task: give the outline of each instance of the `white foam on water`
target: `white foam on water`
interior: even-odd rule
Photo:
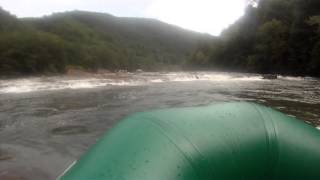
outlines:
[[[253,77],[248,77],[234,78],[231,80],[238,81],[267,81],[261,77],[263,76],[255,76]]]
[[[23,86],[17,87],[13,86],[13,87],[4,88],[0,90],[0,92],[5,93],[22,93],[31,92],[35,89],[33,89],[29,87]]]
[[[85,88],[88,89],[95,88],[100,86],[100,84],[94,84],[90,82],[76,82],[78,83],[68,84],[68,85],[70,89],[81,89]]]
[[[45,89],[43,90],[47,90],[49,85],[53,86],[50,84],[39,82],[39,79],[33,78],[31,79],[12,80],[4,81],[0,81],[0,93],[23,93],[35,91]],[[53,89],[53,87],[49,88],[52,89]]]
[[[306,79],[303,77],[299,77],[285,76],[278,76],[279,79],[293,81],[302,81]]]
[[[169,78],[170,81],[179,82],[198,81],[196,80],[205,81],[219,82],[236,81],[264,81],[264,79],[260,76],[247,76],[239,77],[230,75],[218,74],[201,74],[197,75],[178,75],[170,77]]]
[[[67,89],[73,89],[71,90],[80,89],[89,89],[108,86],[135,86],[143,84],[141,82],[133,81],[118,80],[106,79],[96,79],[92,78],[90,79],[68,80],[50,79],[49,81],[45,81],[41,79],[37,78],[38,79],[20,80],[14,80],[0,81],[0,94],[13,93],[24,93],[38,91],[47,91]]]
[[[224,73],[196,73],[179,72],[175,73],[149,73],[137,75],[129,74],[125,77],[118,78],[116,77],[112,78],[108,78],[98,77],[77,79],[63,76],[59,77],[31,78],[26,79],[8,80],[0,80],[0,94],[13,93],[23,93],[39,91],[47,91],[67,89],[75,90],[76,89],[89,89],[110,86],[137,86],[154,83],[175,82],[205,81],[218,82],[250,81],[264,81],[261,76],[242,76]]]
[[[154,79],[149,82],[155,83],[159,83],[166,82],[162,79]]]
[[[137,86],[145,84],[143,82],[135,81],[121,81],[119,82],[114,82],[106,83],[106,85],[121,86]]]

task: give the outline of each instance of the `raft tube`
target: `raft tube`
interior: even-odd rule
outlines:
[[[160,110],[150,112],[138,113],[123,120],[109,132],[64,175],[60,180],[241,180],[263,180],[288,179],[293,180],[320,179],[320,131],[313,127],[301,121],[266,107],[249,103],[227,103],[204,107]]]

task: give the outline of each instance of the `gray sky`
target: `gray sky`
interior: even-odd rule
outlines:
[[[155,18],[168,23],[177,25],[195,31],[209,33],[215,35],[219,35],[221,31],[241,16],[243,15],[245,6],[245,0],[0,0],[0,6],[19,17],[37,17],[50,14],[56,12],[75,10],[84,10],[109,13],[117,16],[136,17],[144,17]]]

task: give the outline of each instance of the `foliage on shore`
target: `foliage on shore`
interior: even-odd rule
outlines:
[[[0,9],[0,75],[27,75],[53,73],[63,73],[67,71],[68,67],[79,67],[91,71],[95,71],[99,69],[120,70],[118,69],[134,70],[138,69],[151,70],[156,70],[166,67],[181,65],[189,54],[195,50],[199,43],[206,41],[212,36],[188,31],[156,20],[140,18],[121,18],[106,14],[80,11],[75,11],[63,13],[59,13],[39,18],[27,18],[19,19],[2,9]]]
[[[297,75],[307,75],[320,76],[320,0],[259,0],[248,5],[244,16],[223,32],[221,36],[210,43],[204,44],[196,50],[189,60],[190,66],[203,67],[208,67],[222,69],[263,73],[275,73]]]

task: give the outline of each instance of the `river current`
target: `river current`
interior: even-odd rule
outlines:
[[[298,118],[316,127],[320,128],[320,80],[315,78],[289,77],[280,77],[275,80],[267,80],[256,74],[227,73],[215,72],[182,72],[160,73],[141,73],[120,73],[116,74],[110,73],[85,76],[69,76],[35,77],[20,79],[0,80],[0,180],[53,180],[63,172],[71,163],[77,159],[103,134],[122,118],[132,113],[162,108],[197,106],[202,106],[221,102],[238,101],[246,101],[259,103],[279,110],[287,114]]]

